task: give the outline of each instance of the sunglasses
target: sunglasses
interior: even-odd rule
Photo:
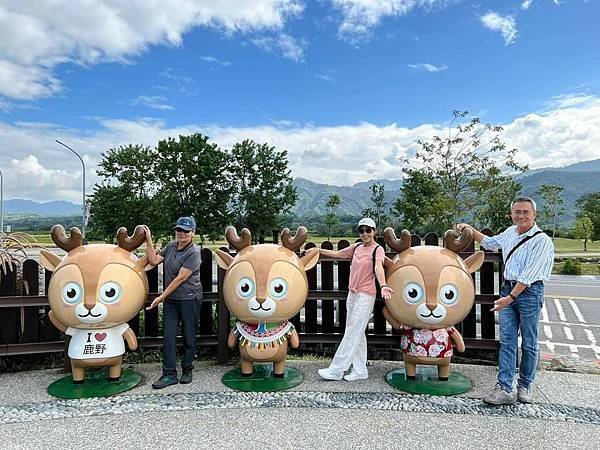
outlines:
[[[361,227],[357,229],[360,234],[369,234],[373,232],[373,229],[369,227]]]
[[[177,232],[186,234],[191,232],[191,230],[186,230],[182,228],[178,227],[176,227],[175,230]]]

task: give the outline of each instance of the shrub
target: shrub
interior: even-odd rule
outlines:
[[[567,275],[581,275],[581,262],[577,259],[567,259],[563,261],[563,262],[560,268],[560,274]]]

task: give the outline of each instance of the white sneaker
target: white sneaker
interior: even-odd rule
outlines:
[[[342,378],[346,381],[350,381],[349,382],[358,380],[367,379],[368,378],[368,374],[361,375],[354,372],[351,372],[346,375]]]
[[[339,375],[334,372],[329,368],[318,369],[318,375],[319,373],[320,377],[326,380],[337,381],[342,380],[342,374],[339,374]]]

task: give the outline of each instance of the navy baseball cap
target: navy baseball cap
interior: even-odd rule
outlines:
[[[174,228],[178,228],[178,227],[188,231],[195,230],[196,228],[196,223],[194,218],[192,217],[184,217],[186,216],[178,218],[178,219]]]

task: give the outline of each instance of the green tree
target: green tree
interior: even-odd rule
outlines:
[[[235,189],[231,204],[234,219],[237,227],[246,226],[253,232],[254,240],[263,241],[266,231],[278,226],[278,217],[290,211],[295,204],[297,197],[296,191],[288,166],[287,151],[279,151],[265,143],[259,144],[251,140],[245,140],[234,145],[231,151],[232,164],[231,168]]]
[[[405,170],[405,175],[398,199],[394,202],[392,213],[400,218],[402,228],[406,228],[415,233],[421,233],[429,231],[441,232],[451,225],[452,218],[448,212],[448,199],[443,193],[438,181],[430,173],[411,169]]]
[[[325,225],[327,226],[328,240],[332,239],[331,238],[331,228],[339,223],[339,220],[336,214],[336,210],[337,206],[341,203],[341,197],[336,193],[334,193],[329,196],[325,206],[328,210],[325,216]]]
[[[371,195],[370,200],[373,206],[365,209],[361,212],[363,216],[372,218],[375,222],[379,230],[383,230],[389,221],[389,218],[386,212],[387,203],[385,199],[385,189],[384,185],[378,182],[374,182],[370,187]]]
[[[503,130],[501,126],[481,123],[480,119],[475,117],[464,123],[455,124],[468,116],[468,111],[454,111],[452,120],[449,126],[447,137],[434,136],[430,141],[417,140],[418,147],[413,159],[401,158],[408,168],[403,169],[405,173],[415,167],[429,174],[437,180],[442,191],[448,199],[452,222],[456,223],[475,207],[481,195],[479,189],[483,181],[494,175],[494,168],[522,172],[528,168],[517,163],[515,157],[517,148],[509,149],[500,136]]]
[[[178,216],[193,216],[197,223],[197,232],[202,242],[205,234],[212,238],[221,233],[230,220],[228,206],[233,190],[234,179],[229,169],[231,160],[230,155],[219,148],[217,144],[209,142],[209,138],[197,133],[187,136],[179,136],[178,140],[171,138],[159,141],[156,152],[155,174],[160,183],[160,189],[155,198],[162,213],[157,232],[164,235],[172,234],[172,227]]]
[[[126,226],[131,232],[137,224],[145,224],[154,226],[160,215],[158,207],[152,199],[156,192],[157,186],[154,170],[155,151],[148,147],[132,144],[109,150],[101,155],[101,160],[98,166],[97,173],[101,178],[100,184],[96,184],[93,193],[90,197],[91,225],[88,237],[92,239],[102,239],[110,242],[114,239],[117,229],[122,226]]]
[[[577,217],[575,225],[574,234],[575,239],[584,239],[584,251],[587,251],[587,244],[588,240],[591,240],[594,229],[594,227],[591,219],[584,213],[578,217]]]
[[[511,176],[503,174],[498,167],[492,167],[489,171],[489,176],[478,180],[474,180],[473,185],[477,194],[477,204],[475,208],[474,218],[480,228],[486,227],[495,232],[502,228],[508,227],[512,225],[512,221],[509,214],[511,201],[521,193],[522,185]]]
[[[562,192],[564,191],[564,187],[558,185],[548,184],[543,184],[537,189],[537,194],[540,195],[544,202],[543,207],[541,212],[541,216],[544,222],[552,227],[552,237],[554,241],[557,225],[557,221],[559,216],[565,212],[563,207],[564,201],[562,197]]]
[[[584,213],[591,221],[593,225],[592,240],[600,240],[600,192],[591,192],[580,197],[576,202],[580,215]]]

